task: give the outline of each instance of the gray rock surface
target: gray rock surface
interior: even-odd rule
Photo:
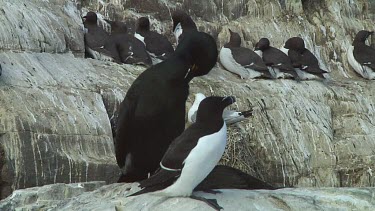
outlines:
[[[238,100],[233,109],[244,110],[254,107],[254,116],[238,126],[229,129],[229,142],[221,163],[235,167],[277,186],[324,187],[355,187],[374,186],[375,152],[375,95],[374,82],[360,79],[349,66],[346,60],[346,50],[356,32],[363,28],[374,30],[374,6],[364,0],[352,1],[296,1],[208,1],[200,5],[199,1],[153,1],[159,7],[144,7],[136,1],[111,0],[105,1],[76,1],[62,0],[36,1],[6,0],[0,2],[2,14],[0,18],[0,61],[3,71],[0,82],[0,198],[4,198],[17,189],[56,183],[66,183],[102,180],[111,183],[116,181],[119,171],[115,162],[112,133],[120,103],[132,82],[145,68],[138,66],[123,65],[81,58],[84,50],[82,25],[76,3],[83,6],[83,10],[96,10],[108,17],[122,19],[134,16],[129,22],[142,15],[150,15],[153,28],[171,37],[171,20],[163,17],[173,8],[183,8],[192,13],[201,30],[211,33],[217,40],[219,47],[229,38],[228,27],[239,32],[244,37],[245,45],[251,47],[263,36],[269,37],[274,46],[279,46],[290,36],[301,35],[307,42],[307,47],[315,53],[322,62],[322,66],[330,71],[333,82],[306,81],[299,83],[288,80],[253,80],[245,81],[217,66],[206,76],[192,80],[191,94],[187,103],[188,109],[194,99],[193,93],[201,92],[207,95],[234,95]],[[158,8],[165,8],[157,15]]]
[[[147,194],[127,198],[126,196],[138,189],[135,184],[113,184],[103,186],[103,183],[97,182],[93,182],[89,184],[82,183],[80,184],[56,184],[47,186],[15,191],[12,195],[0,203],[0,210],[22,210],[26,211],[37,210],[65,210],[69,211],[82,210],[99,210],[103,211],[118,210],[161,210],[212,210],[205,203],[188,198],[176,197],[178,198],[167,198],[162,196]],[[266,190],[249,191],[243,190],[220,190],[223,192],[215,195],[201,192],[193,193],[196,195],[211,199],[216,199],[219,205],[228,211],[257,210],[364,210],[373,210],[375,207],[374,197],[375,193],[375,188],[288,188],[270,191]]]

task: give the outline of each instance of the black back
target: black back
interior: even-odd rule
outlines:
[[[136,30],[137,33],[144,37],[144,41],[146,46],[147,51],[153,54],[158,58],[164,60],[170,56],[174,51],[174,49],[172,45],[167,38],[167,37],[156,32],[152,31],[150,31],[150,23],[148,18],[146,17],[142,17],[138,19]]]
[[[367,30],[363,30],[358,32],[353,42],[354,49],[353,54],[355,59],[362,65],[368,66],[369,67],[374,70],[375,70],[375,49],[370,46],[366,46],[365,42],[369,36],[374,34],[374,32],[366,31]]]
[[[207,74],[214,65],[216,58],[212,64],[206,63],[202,64],[200,56],[204,55],[207,57],[217,57],[217,52],[208,52],[206,48],[216,48],[216,42],[212,47],[211,38],[207,38],[208,34],[197,32],[187,36],[181,43],[175,53],[168,59],[158,64],[151,67],[140,74],[130,87],[123,102],[121,103],[117,127],[115,147],[116,157],[117,162],[120,167],[125,167],[125,174],[122,181],[127,182],[138,181],[147,178],[147,174],[156,170],[163,155],[172,141],[183,132],[185,125],[185,104],[189,91],[189,87],[188,82],[195,76]],[[196,51],[204,53],[201,55]],[[216,55],[208,55],[208,53],[214,54]],[[193,64],[196,68],[191,68]],[[187,75],[191,76],[187,80]]]
[[[84,27],[89,31],[85,34],[84,38],[86,46],[92,49],[100,48],[104,46],[109,37],[109,34],[102,28],[97,25],[97,17],[96,13],[92,12],[88,12],[86,16],[83,17],[84,21]]]
[[[106,42],[104,49],[114,58],[116,62],[120,63],[133,64],[143,64],[149,67],[152,63],[152,60],[146,51],[145,47],[142,42],[135,38],[134,36],[127,34],[127,28],[124,22],[116,21],[112,21],[106,20],[111,26],[112,33],[109,38]]]

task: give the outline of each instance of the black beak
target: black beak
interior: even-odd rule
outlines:
[[[235,97],[233,96],[229,96],[224,98],[222,99],[224,100],[222,100],[225,106],[226,107],[234,103],[235,101],[236,103]]]

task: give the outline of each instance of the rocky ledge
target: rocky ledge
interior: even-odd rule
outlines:
[[[21,190],[17,190],[10,196],[6,199],[0,202],[0,210],[20,210],[24,211],[39,210],[98,210],[102,211],[107,210],[125,211],[126,210],[151,210],[155,211],[162,210],[200,210],[204,211],[212,209],[205,203],[188,198],[176,197],[178,198],[167,198],[160,196],[150,194],[146,194],[133,197],[125,197],[138,189],[136,183],[130,184],[115,184],[107,185],[103,182],[91,182],[89,183],[59,184],[49,185]],[[373,210],[375,206],[375,188],[287,188],[275,190],[237,190],[231,189],[223,190],[217,194],[212,194],[200,192],[195,192],[196,196],[201,196],[210,199],[216,199],[219,205],[226,210],[333,210]]]

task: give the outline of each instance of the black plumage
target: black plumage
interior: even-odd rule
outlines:
[[[367,31],[365,30],[361,30],[356,35],[352,45],[354,46],[353,54],[356,61],[362,65],[370,67],[374,72],[375,70],[375,50],[373,47],[369,46],[366,45],[365,42],[369,36],[374,34],[374,32]]]
[[[261,38],[255,47],[255,50],[261,50],[262,52],[262,58],[266,65],[278,69],[289,77],[293,77],[295,79],[299,78],[293,67],[290,58],[284,53],[280,50],[271,46],[269,40],[266,38]]]
[[[261,73],[261,75],[257,77],[262,78],[272,78],[272,76],[269,71],[267,67],[264,63],[261,57],[253,51],[247,48],[243,47],[241,47],[241,38],[239,34],[234,32],[229,29],[230,34],[230,38],[229,42],[224,45],[224,48],[226,48],[230,50],[232,58],[234,59],[236,63],[243,67],[252,70],[247,70],[249,71],[253,70],[257,72]],[[235,66],[223,65],[229,67],[226,67],[229,71],[234,72],[238,71],[238,68]],[[230,56],[228,55],[221,55],[220,57],[221,61],[229,58],[222,58],[225,56]]]
[[[285,42],[284,48],[289,49],[288,54],[292,62],[293,67],[301,69],[301,70],[319,77],[321,78],[325,78],[324,74],[328,73],[327,71],[320,68],[318,59],[309,50],[305,48],[304,40],[302,38],[298,37],[292,37]]]
[[[142,17],[138,19],[136,29],[136,33],[141,36],[146,47],[146,49],[150,54],[153,57],[162,60],[164,60],[170,56],[174,51],[174,49],[172,45],[167,38],[167,37],[156,32],[150,30],[150,22],[148,18],[146,17]]]
[[[95,60],[95,56],[89,53],[91,51],[89,50],[99,51],[99,52],[103,49],[106,42],[108,41],[109,37],[109,33],[106,31],[101,27],[97,25],[97,14],[94,12],[89,11],[83,18],[84,27],[88,30],[87,31],[84,36],[85,47],[86,51],[86,57],[94,58]]]
[[[129,182],[138,181],[147,178],[148,173],[153,173],[158,167],[161,159],[171,142],[184,131],[185,123],[185,104],[189,91],[189,82],[194,77],[207,74],[215,64],[217,59],[217,50],[215,40],[208,34],[201,32],[191,32],[186,35],[174,53],[166,60],[149,68],[139,75],[129,89],[124,100],[120,106],[115,145],[116,158],[118,165],[124,170],[119,182]]]
[[[214,189],[245,189],[249,190],[258,189],[266,189],[273,190],[277,188],[240,170],[232,167],[221,165],[217,165],[210,173],[195,189],[195,191],[205,191],[209,192]]]
[[[194,189],[214,168],[224,152],[226,143],[226,127],[222,115],[224,108],[236,101],[233,97],[215,97],[211,96],[206,98],[200,103],[197,114],[197,121],[188,128],[178,137],[172,142],[160,163],[160,167],[159,171],[147,179],[140,182],[139,186],[143,189],[129,196],[134,196],[145,193],[161,190],[163,195],[171,197],[184,197],[191,196]],[[215,208],[220,209],[217,203],[209,203],[206,198],[202,200],[206,202]],[[203,199],[195,196],[194,199]]]
[[[176,39],[177,44],[179,43],[181,38],[183,37],[185,32],[197,31],[197,27],[195,23],[189,15],[185,12],[181,10],[177,10],[172,13],[173,27],[173,29],[172,29]]]
[[[110,55],[115,61],[119,63],[132,64],[142,64],[148,66],[152,65],[152,61],[150,57],[146,51],[144,44],[133,36],[127,33],[127,28],[125,23],[118,21],[114,21],[106,20],[111,26],[111,34],[109,38],[104,46],[105,54]]]

